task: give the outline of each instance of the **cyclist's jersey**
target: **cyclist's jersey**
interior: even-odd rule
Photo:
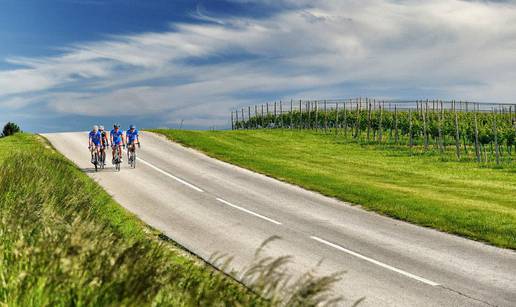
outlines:
[[[119,129],[118,131],[114,131],[116,130],[114,129],[110,132],[112,139],[113,137],[113,144],[118,145],[122,143],[122,139],[123,131]]]
[[[138,137],[138,131],[136,128],[132,133],[130,129],[128,131],[127,129],[126,135],[127,139],[127,143],[132,144]]]
[[[99,131],[95,132],[94,131],[90,131],[89,134],[89,141],[90,139],[92,143],[98,146],[99,144],[100,146],[101,139],[101,135]]]
[[[103,146],[107,146],[109,141],[108,141],[107,137],[107,133],[108,132],[104,131],[99,132],[101,133],[101,142]]]

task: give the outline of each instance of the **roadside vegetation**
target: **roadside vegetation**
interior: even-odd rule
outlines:
[[[232,273],[252,287],[252,291],[176,246],[156,231],[149,228],[121,207],[100,187],[65,158],[51,149],[41,137],[19,133],[0,139],[0,306],[103,306],[107,305],[148,306],[309,306],[338,303],[341,299],[331,296],[330,287],[341,275],[316,277],[308,273],[295,282],[287,285],[284,281],[288,279],[285,268],[289,261],[288,257],[276,259],[258,257],[246,271]],[[217,259],[219,264],[226,263],[225,257]]]
[[[21,132],[21,131],[18,125],[14,123],[10,122],[9,122],[3,127],[2,131],[2,135],[1,133],[0,137],[6,137],[12,135],[13,135],[16,133]]]
[[[440,153],[422,149],[423,145],[410,147],[393,145],[369,145],[353,140],[346,139],[339,135],[310,130],[265,129],[261,130],[209,131],[154,130],[180,143],[200,150],[216,158],[337,198],[392,217],[507,248],[516,249],[516,165],[508,164],[501,166],[480,166],[474,161],[457,161],[451,152],[448,159]]]

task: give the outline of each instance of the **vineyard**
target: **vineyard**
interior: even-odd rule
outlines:
[[[325,101],[292,101],[250,106],[231,112],[231,125],[233,130],[242,129],[310,129],[326,133],[333,133],[345,140],[368,144],[382,144],[406,146],[413,152],[438,152],[444,156],[452,154],[459,160],[475,160],[480,163],[513,163],[516,159],[516,106],[511,104],[495,104],[451,101],[422,100],[414,101],[381,101],[365,98]]]

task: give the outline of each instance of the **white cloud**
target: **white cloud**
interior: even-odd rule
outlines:
[[[58,57],[8,60],[25,68],[0,71],[0,104],[21,106],[44,101],[55,112],[93,116],[98,108],[127,115],[169,114],[170,118],[182,118],[204,126],[222,122],[232,106],[253,103],[262,103],[265,97],[327,98],[369,94],[368,90],[382,96],[412,95],[416,98],[423,94],[473,100],[512,101],[516,96],[516,87],[512,84],[516,76],[516,6],[512,3],[456,0],[422,1],[353,0],[343,1],[318,1],[304,2],[282,1],[289,8],[264,19],[212,17],[200,10],[196,17],[212,22],[197,24],[173,24],[170,31],[162,33],[144,33],[126,36],[114,36],[110,40],[70,46]]]

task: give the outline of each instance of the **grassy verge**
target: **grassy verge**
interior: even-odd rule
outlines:
[[[260,172],[364,207],[389,216],[507,248],[516,249],[516,167],[494,168],[480,167],[474,162],[443,161],[438,155],[430,154],[411,155],[408,149],[397,147],[366,146],[342,141],[338,136],[305,131],[273,130],[247,131],[196,131],[154,130],[180,143],[200,150],[216,158]]]
[[[236,305],[257,306],[277,305],[287,300],[304,305],[321,302],[332,302],[333,298],[329,294],[330,285],[339,277],[333,276],[317,278],[305,276],[293,288],[281,285],[281,280],[286,277],[283,270],[288,258],[266,259],[250,266],[250,270],[239,273],[241,278],[253,287],[254,292],[201,262],[169,243],[158,241],[158,233],[148,228],[116,203],[93,181],[62,156],[50,149],[34,135],[18,134],[0,140],[0,306],[80,306],[84,305],[175,306],[232,306]],[[278,287],[269,286],[277,280]]]

